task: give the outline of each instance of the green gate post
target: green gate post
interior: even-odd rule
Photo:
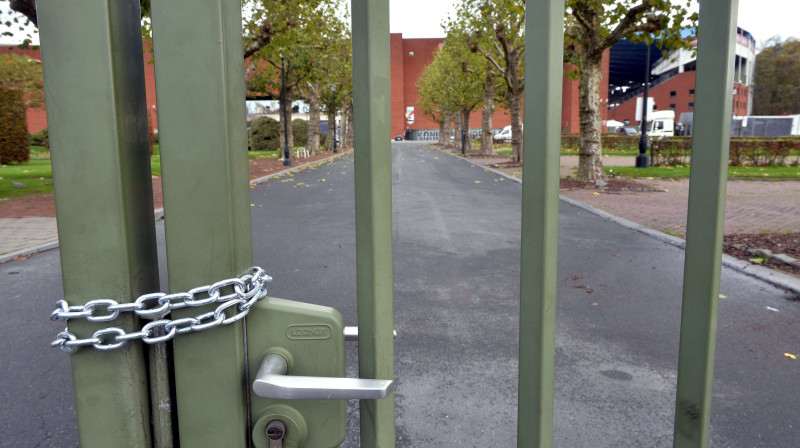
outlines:
[[[738,0],[717,0],[701,2],[698,41],[696,104],[694,119],[686,248],[674,438],[674,447],[707,447],[708,443],[721,262],[721,255],[732,106],[733,63]]]
[[[359,334],[359,378],[394,380],[392,222],[390,116],[389,4],[388,0],[352,0],[354,117],[358,127],[355,136],[355,186],[358,315]],[[388,398],[380,400],[360,400],[360,429],[361,445],[365,447],[395,447],[394,393]]]
[[[563,38],[564,0],[528,0],[526,5],[525,126],[529,137],[523,140],[523,158],[526,164],[523,172],[521,246],[518,423],[518,447],[548,447],[552,445],[554,368],[558,234],[561,95],[563,74]]]
[[[240,2],[224,0],[152,2],[152,19],[159,119],[166,235],[170,290],[178,292],[240,275],[252,264],[251,230],[245,107],[245,83]],[[179,436],[182,447],[246,447],[248,442],[248,429],[242,322],[174,338],[174,357]],[[172,312],[177,318],[197,315],[201,310],[188,309]]]
[[[128,303],[141,294],[158,291],[158,274],[147,131],[147,114],[138,1],[87,0],[80,2],[66,2],[62,0],[39,0],[37,4],[50,137],[65,299],[72,305],[81,305],[92,299],[109,298]],[[84,347],[71,357],[80,442],[82,447],[150,447],[147,376],[141,344],[128,344],[123,348],[107,352]],[[112,323],[90,323],[82,319],[70,320],[70,330],[80,338],[89,337],[96,330],[110,326],[119,327],[127,332],[136,331],[137,319],[121,315]]]

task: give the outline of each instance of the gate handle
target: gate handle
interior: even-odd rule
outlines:
[[[253,389],[256,395],[266,398],[310,400],[329,399],[380,399],[388,397],[395,389],[394,381],[388,380],[301,376],[291,376],[287,375],[288,366],[285,358],[278,354],[269,354],[263,359],[253,384]]]

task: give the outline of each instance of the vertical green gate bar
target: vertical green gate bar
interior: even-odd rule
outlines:
[[[549,447],[552,443],[553,415],[553,399],[558,239],[560,132],[562,82],[563,74],[563,38],[564,0],[529,0],[526,4],[525,38],[526,42],[525,97],[525,127],[528,137],[523,140],[523,153],[525,164],[523,172],[521,246],[518,421],[518,447]]]
[[[251,231],[245,108],[245,85],[240,2],[225,0],[152,2],[152,17],[165,209],[165,221],[170,290],[177,292],[240,275],[252,264]],[[174,357],[179,436],[182,447],[246,447],[248,438],[242,322],[174,338]],[[173,311],[175,317],[196,316],[200,309]]]
[[[355,180],[357,279],[359,339],[359,372],[361,378],[394,380],[392,221],[390,115],[389,4],[388,0],[352,0],[354,117],[357,124],[355,136]],[[378,400],[361,400],[360,405],[361,445],[365,447],[395,447],[394,397],[393,393],[389,398]]]
[[[707,447],[708,443],[721,262],[721,254],[732,107],[733,63],[738,0],[715,0],[701,2],[698,41],[696,104],[693,137],[684,280],[674,439],[674,447]]]
[[[37,1],[50,137],[65,299],[72,305],[81,305],[92,299],[109,298],[128,303],[140,294],[158,291],[158,275],[148,146],[146,102],[138,0],[86,0],[78,3],[59,0]],[[147,381],[143,350],[141,344],[128,344],[120,350],[101,351],[90,348],[81,349],[71,357],[81,447],[150,447]],[[90,323],[78,318],[70,322],[70,330],[80,338],[89,337],[95,330],[111,326],[134,332],[134,318],[121,316],[112,323]]]

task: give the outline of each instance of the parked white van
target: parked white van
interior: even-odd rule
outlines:
[[[655,111],[651,113],[648,129],[648,136],[655,138],[668,137],[673,137],[674,133],[675,123],[674,125],[675,112],[671,110],[665,111]]]
[[[493,140],[496,142],[508,143],[511,142],[512,136],[511,126],[510,125],[503,128],[502,131],[494,135]],[[523,127],[524,130],[524,124]]]

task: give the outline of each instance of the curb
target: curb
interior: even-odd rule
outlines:
[[[15,258],[20,257],[26,257],[42,252],[54,249],[60,246],[58,240],[54,240],[40,245],[12,252],[6,254],[0,255],[0,264],[11,261]]]
[[[722,265],[729,268],[788,291],[794,294],[800,295],[800,278],[741,260],[726,254],[722,254]],[[559,194],[560,201],[575,206],[618,224],[649,236],[663,242],[685,250],[686,244],[685,240],[644,226],[638,223],[611,214],[584,203]],[[432,146],[428,146],[438,151],[469,163],[521,184],[521,179],[508,175],[497,170]]]
[[[305,168],[322,165],[333,161],[344,156],[351,154],[353,150],[349,149],[336,155],[323,159],[298,166],[249,181],[250,186],[256,185],[267,182],[275,177],[284,175]],[[54,240],[40,245],[0,255],[0,264],[10,261],[18,257],[26,257],[50,250],[55,249],[59,247],[59,240]],[[164,208],[154,209],[154,220],[156,221],[164,219]]]

